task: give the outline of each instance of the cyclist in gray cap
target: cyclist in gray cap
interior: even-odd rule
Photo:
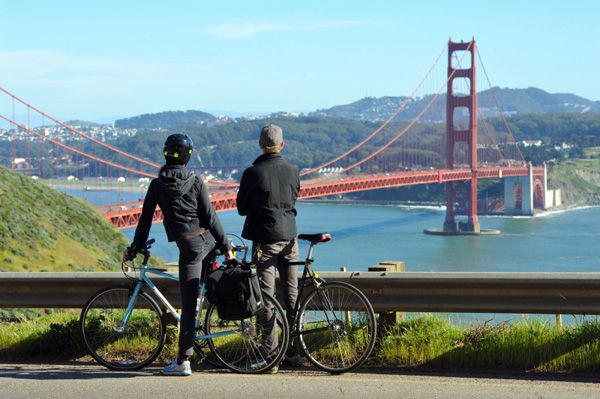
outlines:
[[[295,204],[300,188],[299,172],[297,167],[287,162],[280,154],[285,145],[282,130],[279,126],[271,124],[262,128],[259,141],[259,145],[263,152],[243,174],[237,196],[237,207],[239,214],[246,217],[241,237],[252,240],[253,261],[256,265],[263,290],[275,296],[275,275],[278,270],[283,287],[287,318],[291,323],[298,292],[296,266],[289,266],[288,262],[297,261],[298,253]],[[272,307],[266,306],[265,310],[259,314],[259,322],[264,326],[266,338],[265,346],[276,349],[277,339]],[[302,364],[302,357],[294,353],[291,344],[285,359],[292,364],[297,366]],[[277,366],[271,369],[271,373],[279,371]]]

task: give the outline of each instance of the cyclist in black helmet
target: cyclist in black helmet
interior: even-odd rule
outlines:
[[[123,260],[131,260],[147,241],[156,205],[160,206],[163,213],[163,222],[169,243],[175,241],[179,249],[179,276],[182,306],[180,325],[179,351],[175,360],[164,368],[163,373],[169,375],[192,375],[189,360],[193,352],[193,343],[195,336],[195,307],[199,292],[199,281],[201,273],[202,261],[215,246],[223,251],[228,259],[232,257],[231,248],[218,217],[209,199],[207,188],[200,178],[186,168],[188,162],[193,151],[193,141],[185,134],[173,134],[166,139],[163,150],[166,163],[161,168],[157,177],[150,184],[144,202],[142,212],[132,244],[123,252]]]

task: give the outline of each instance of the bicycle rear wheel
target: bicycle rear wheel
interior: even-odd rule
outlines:
[[[372,352],[376,337],[376,319],[371,304],[363,293],[352,285],[340,282],[323,283],[312,291],[302,303],[298,316],[298,328],[300,344],[308,359],[319,369],[332,373],[340,373],[349,371],[361,365]]]
[[[286,350],[289,339],[289,331],[283,308],[272,296],[262,292],[263,300],[265,307],[254,316],[241,320],[221,320],[218,314],[216,305],[211,304],[207,312],[205,326],[207,335],[215,335],[208,340],[209,346],[215,355],[223,365],[232,370],[241,373],[262,373],[279,364]],[[270,327],[274,327],[276,338],[268,333]],[[271,318],[267,318],[267,309],[271,309],[273,313]]]
[[[80,328],[86,348],[92,357],[101,364],[110,369],[119,370],[139,370],[154,361],[161,351],[165,342],[166,328],[162,312],[154,300],[147,294],[143,292],[139,293],[127,324],[123,325],[123,321],[132,292],[131,287],[111,287],[100,291],[91,297],[83,307],[80,318]]]

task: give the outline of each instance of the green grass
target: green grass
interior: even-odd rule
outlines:
[[[116,270],[120,264],[120,255],[127,242],[121,232],[117,230],[90,204],[82,200],[51,189],[46,185],[21,174],[0,167],[0,253],[0,271],[85,271]]]
[[[22,319],[17,322],[0,322],[0,360],[9,361],[35,359],[70,360],[81,358],[92,359],[87,354],[79,329],[79,311],[69,310],[56,310],[46,314],[40,311],[26,310],[21,313],[12,309],[12,319]],[[147,337],[141,336],[136,339],[116,342],[111,350],[121,353],[125,356],[127,352],[148,349],[152,344]],[[177,329],[168,325],[166,343],[159,360],[165,361],[169,360],[176,354],[177,342]]]
[[[404,321],[386,332],[379,342],[379,348],[376,354],[376,362],[387,365],[421,368],[471,369],[548,372],[595,371],[600,369],[600,321],[583,321],[576,325],[561,327],[535,319],[523,319],[515,323],[481,324],[465,327],[458,327],[443,319],[435,316],[423,316]]]
[[[24,320],[20,322],[0,322],[0,360],[19,360],[35,358],[51,358],[70,359],[85,355],[84,346],[78,338],[77,330],[78,316],[73,312],[63,311]]]
[[[600,320],[584,320],[575,325],[561,327],[535,319],[523,319],[513,323],[486,323],[468,326],[457,326],[438,316],[418,315],[407,319],[388,329],[378,337],[377,345],[366,366],[395,367],[423,370],[429,369],[506,371],[525,372],[594,372],[600,370]],[[44,358],[61,359],[85,358],[85,352],[78,330],[78,312],[56,311],[51,314],[34,317],[25,315],[23,322],[0,322],[0,360],[23,360]],[[166,361],[176,353],[176,330],[170,327],[168,343],[159,360]],[[123,348],[113,348],[125,352],[143,348],[148,343],[140,337],[139,344],[133,341]]]
[[[590,178],[600,179],[600,159],[572,159],[552,167],[549,177],[550,181],[561,181],[575,188],[575,189],[596,194],[600,193],[600,185],[593,181],[590,181]]]

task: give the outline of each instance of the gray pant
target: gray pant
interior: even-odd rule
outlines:
[[[297,241],[295,238],[289,241],[281,241],[273,243],[262,243],[254,242],[252,250],[253,257],[253,261],[256,265],[257,271],[263,291],[275,296],[276,290],[275,284],[276,276],[276,272],[278,272],[283,290],[284,304],[286,311],[288,322],[291,323],[294,317],[293,313],[296,303],[298,292],[298,287],[297,266],[290,266],[286,263],[297,261],[298,255],[298,248]],[[265,331],[265,349],[269,352],[274,351],[277,347],[278,342],[277,332],[275,327],[274,306],[265,302],[265,308],[257,316],[258,321]]]
[[[207,255],[216,245],[215,240],[210,232],[207,231],[202,235],[190,238],[182,238],[176,242],[180,251],[179,260],[179,278],[182,308],[181,311],[178,358],[182,359],[191,357],[193,353],[193,344],[196,334],[195,328],[196,304],[199,294],[199,283],[202,270],[202,261]]]

